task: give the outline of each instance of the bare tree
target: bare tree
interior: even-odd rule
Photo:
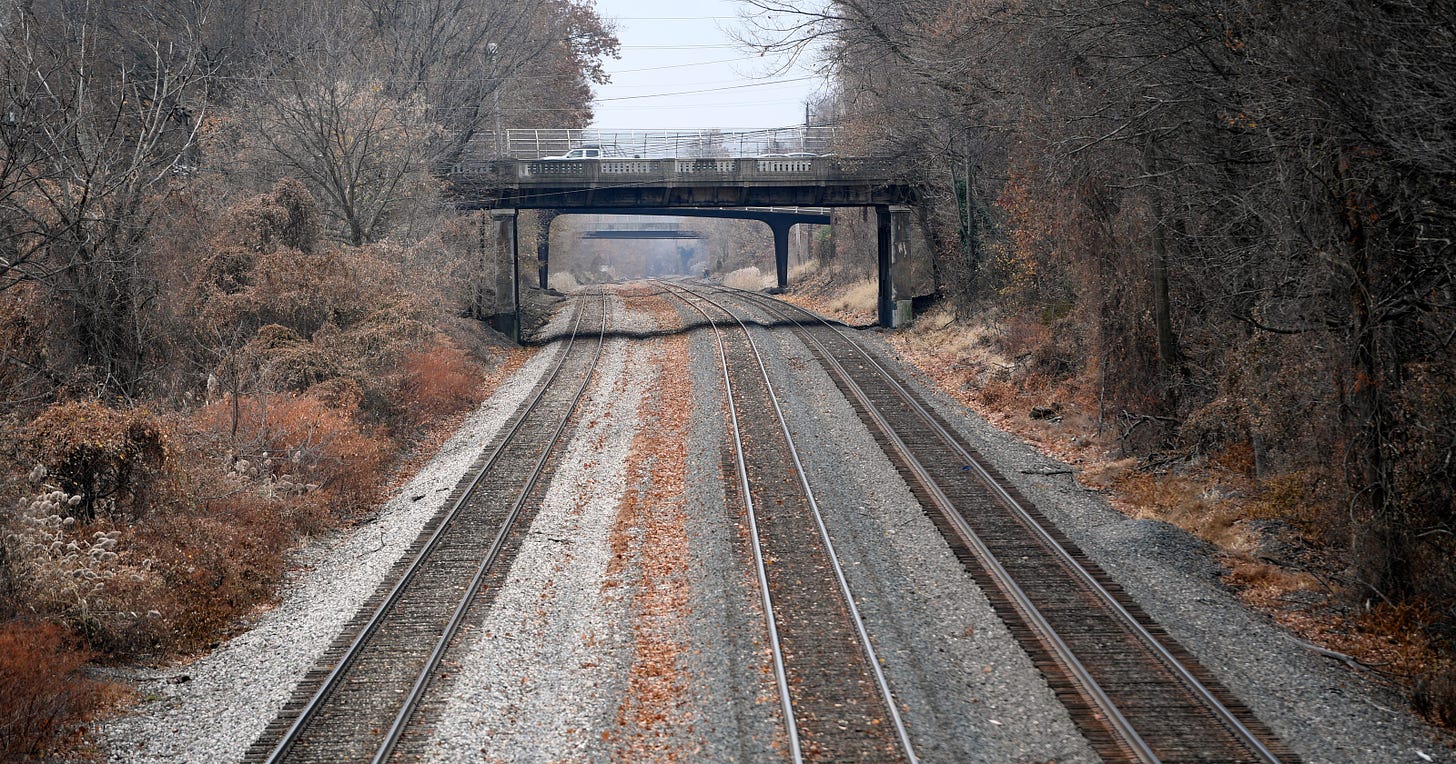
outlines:
[[[119,29],[112,12],[101,4],[59,7],[36,3],[10,9],[0,32],[0,66],[6,67],[0,130],[5,159],[0,182],[0,289],[26,281],[42,282],[64,307],[81,362],[95,369],[102,387],[132,393],[143,376],[148,343],[143,311],[154,294],[144,258],[149,225],[171,187],[191,168],[195,134],[202,115],[206,74],[188,37],[191,23],[206,17],[202,6],[192,18],[169,17],[170,32],[158,33],[162,19],[142,17]]]
[[[601,76],[599,57],[615,53],[615,39],[588,4],[567,0],[480,3],[461,0],[361,0],[356,4],[318,4],[277,38],[294,49],[263,59],[246,94],[235,101],[239,121],[250,115],[247,160],[265,186],[280,169],[306,181],[324,205],[338,240],[356,245],[377,240],[388,232],[405,205],[426,202],[431,193],[430,171],[456,161],[486,127],[509,126],[501,112],[508,107],[545,110],[553,119],[578,120],[590,95],[585,83]]]
[[[857,147],[899,156],[921,183],[942,243],[942,290],[959,300],[997,302],[1050,320],[1106,383],[1098,395],[1126,408],[1156,408],[1163,424],[1139,449],[1250,444],[1257,473],[1320,468],[1332,452],[1342,461],[1351,520],[1347,526],[1364,592],[1448,596],[1456,587],[1451,559],[1456,451],[1456,374],[1452,244],[1456,237],[1456,8],[1450,1],[1293,3],[941,0],[747,0],[759,50],[793,56],[815,55],[838,82],[843,128]],[[998,254],[982,259],[987,240]]]

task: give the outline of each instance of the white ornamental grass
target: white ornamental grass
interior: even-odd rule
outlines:
[[[58,490],[50,490],[19,501],[3,540],[8,565],[22,602],[35,613],[58,617],[76,623],[91,621],[102,613],[100,604],[108,582],[120,574],[129,573],[133,579],[150,571],[150,561],[145,561],[140,569],[133,570],[123,567],[118,550],[120,531],[95,531],[88,536],[73,536],[77,524],[75,518],[63,514],[66,510],[79,504],[83,497]]]

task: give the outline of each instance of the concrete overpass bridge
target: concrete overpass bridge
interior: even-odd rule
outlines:
[[[513,276],[519,273],[515,215],[519,209],[557,210],[562,214],[650,214],[755,219],[767,223],[774,230],[778,284],[786,285],[788,231],[800,222],[828,223],[827,215],[750,208],[800,208],[871,207],[876,209],[880,324],[893,327],[897,311],[905,311],[911,298],[908,287],[908,261],[911,206],[916,200],[916,189],[897,174],[893,161],[881,158],[759,156],[719,158],[612,158],[577,160],[541,159],[494,159],[457,162],[444,175],[461,209],[490,210],[495,225],[494,245],[498,256],[509,259]],[[512,335],[519,333],[515,307],[509,314],[497,314],[497,324]],[[544,282],[549,253],[543,253],[541,278]],[[514,305],[518,283],[510,287]]]
[[[896,176],[893,161],[876,158],[825,157],[786,158],[704,158],[557,160],[522,160],[508,159],[460,162],[451,166],[447,177],[457,196],[468,205],[490,208],[538,209],[676,207],[705,208],[738,207],[856,207],[913,203],[914,188]]]

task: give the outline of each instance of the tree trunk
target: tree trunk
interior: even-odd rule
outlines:
[[[1378,322],[1372,311],[1370,249],[1360,201],[1355,191],[1349,188],[1341,170],[1336,170],[1336,184],[1347,236],[1345,244],[1348,267],[1355,381],[1351,391],[1351,405],[1354,413],[1356,472],[1353,488],[1365,497],[1372,514],[1372,521],[1368,526],[1356,524],[1357,548],[1363,552],[1362,581],[1382,596],[1400,592],[1412,582],[1409,560],[1411,530],[1392,491],[1392,477],[1384,449],[1392,418],[1382,388]]]
[[[1153,221],[1151,234],[1153,253],[1151,268],[1151,280],[1153,292],[1153,313],[1159,358],[1165,374],[1176,371],[1181,375],[1185,372],[1183,355],[1173,326],[1168,269],[1168,253],[1165,216],[1160,190],[1155,183],[1150,189],[1150,204]],[[1153,163],[1150,158],[1145,160],[1145,165],[1151,167]],[[1146,148],[1145,158],[1151,153],[1151,148]]]

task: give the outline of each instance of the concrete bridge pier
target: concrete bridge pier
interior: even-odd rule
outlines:
[[[877,205],[876,209],[877,227],[878,315],[879,325],[887,329],[906,325],[912,318],[912,291],[910,251],[911,218],[912,208],[907,205]]]
[[[490,211],[489,230],[482,233],[483,274],[490,274],[493,278],[493,293],[488,313],[492,326],[515,342],[520,342],[519,263],[517,247],[517,209],[495,209]],[[488,312],[484,310],[478,305],[478,311],[484,315]],[[484,295],[478,295],[478,301]]]
[[[786,289],[789,269],[788,260],[789,236],[794,223],[769,219],[764,221],[770,226],[773,235],[777,283],[778,290]]]
[[[549,276],[550,236],[551,225],[559,214],[558,210],[550,209],[543,209],[539,211],[536,247],[536,251],[538,266],[539,288],[545,291],[549,286]]]

